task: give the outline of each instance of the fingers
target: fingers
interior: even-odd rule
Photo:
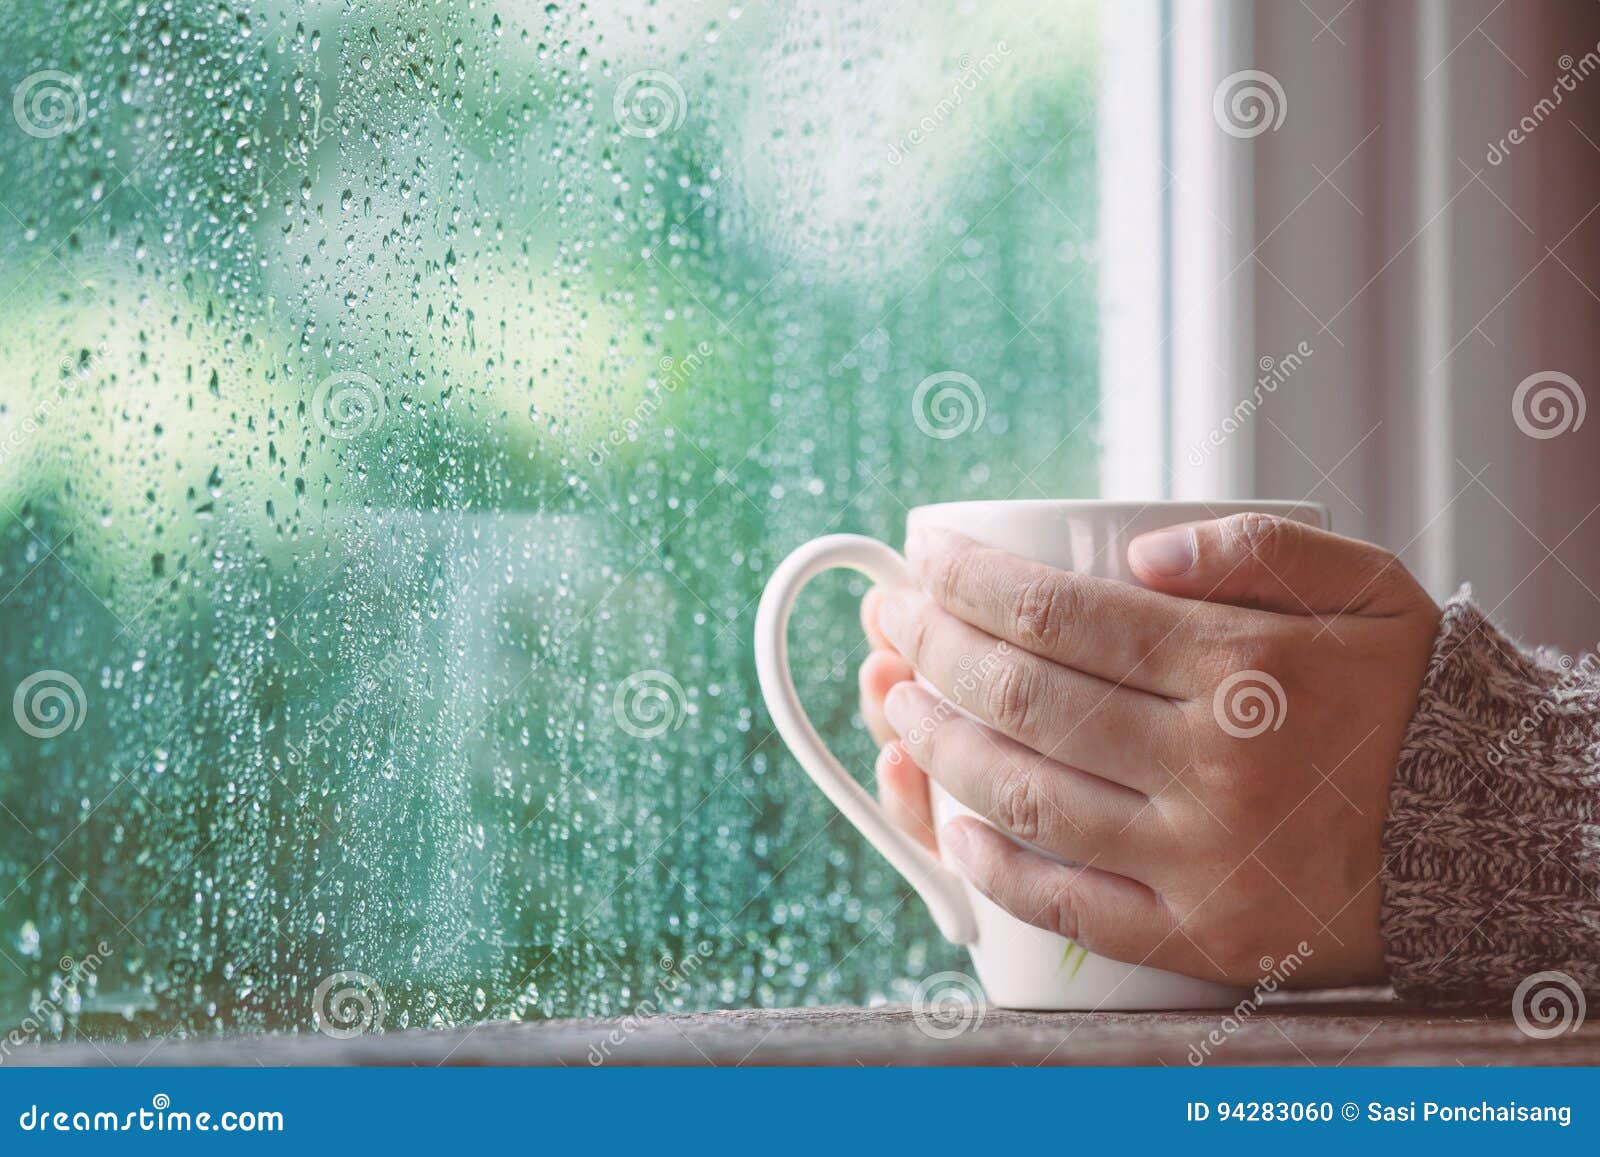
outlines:
[[[880,750],[876,765],[880,801],[891,822],[915,839],[937,857],[940,849],[934,831],[930,797],[927,777],[897,742],[890,742]]]
[[[1180,764],[1188,729],[1179,706],[1164,698],[1113,684],[1051,662],[984,633],[943,610],[918,589],[886,593],[878,617],[887,636],[916,671],[956,705],[1033,750],[1058,761],[1138,789],[1151,780],[1155,767]]]
[[[913,682],[892,687],[886,702],[886,716],[900,735],[899,744],[914,762],[961,802],[1015,836],[1065,859],[1094,862],[1133,878],[1149,880],[1160,849],[1151,838],[1149,802],[1143,794],[1046,758],[960,714],[947,700],[941,700]]]
[[[1057,663],[1109,680],[1163,695],[1186,695],[1196,689],[1186,651],[1194,646],[1208,619],[1190,603],[1127,583],[1061,570],[983,545],[965,536],[928,526],[912,531],[906,552],[924,588],[946,610],[982,630]]]
[[[1138,578],[1149,587],[1170,594],[1294,615],[1393,614],[1428,604],[1427,596],[1398,561],[1384,549],[1285,518],[1250,513],[1188,524],[1140,536],[1129,545],[1128,559]]]
[[[914,672],[908,663],[893,651],[873,651],[862,663],[858,672],[861,711],[870,733],[880,746],[895,738],[896,732],[884,717],[883,707],[885,696],[894,685],[914,678]]]
[[[892,646],[879,628],[876,616],[882,599],[882,591],[874,586],[864,596],[860,605],[861,622],[871,647],[875,650],[892,650]]]
[[[1065,866],[1020,846],[980,821],[962,817],[947,825],[939,834],[943,852],[980,891],[1017,918],[1065,937],[1092,952],[1119,961],[1165,967],[1181,964],[1182,937],[1172,936],[1176,921],[1163,900],[1151,889],[1135,881],[1091,866]]]
[[[882,594],[874,587],[861,602],[861,622],[874,649],[863,662],[859,670],[861,713],[880,750],[875,768],[881,804],[891,821],[937,857],[938,847],[934,831],[927,777],[896,740],[896,733],[884,715],[884,698],[894,685],[915,679],[912,667],[896,653],[877,626],[877,610]]]

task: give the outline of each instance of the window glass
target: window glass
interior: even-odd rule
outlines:
[[[383,1027],[684,1008],[903,1000],[924,972],[958,964],[913,895],[800,774],[759,706],[749,639],[761,582],[787,551],[817,533],[853,529],[898,540],[908,505],[955,498],[1089,495],[1096,480],[1096,31],[1089,3],[460,3],[75,4],[21,0],[7,16],[8,118],[0,128],[0,1018],[37,1038],[339,1026],[328,995],[380,1010]],[[873,748],[854,720],[860,582],[835,575],[807,595],[793,639],[796,675],[820,724],[865,777]]]

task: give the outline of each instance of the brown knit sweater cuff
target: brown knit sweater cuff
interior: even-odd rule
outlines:
[[[1521,650],[1488,622],[1464,588],[1447,604],[1419,700],[1400,752],[1383,841],[1382,930],[1391,979],[1401,997],[1437,1004],[1480,1004],[1507,1001],[1524,979],[1541,971],[1561,971],[1590,994],[1600,993],[1600,664],[1589,654],[1580,661]]]

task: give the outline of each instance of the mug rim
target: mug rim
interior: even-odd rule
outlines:
[[[923,512],[960,510],[1002,506],[1064,511],[1155,510],[1170,510],[1203,508],[1220,514],[1254,512],[1268,514],[1280,514],[1288,511],[1309,509],[1319,511],[1326,525],[1330,511],[1326,503],[1308,500],[1262,499],[1156,499],[1150,500],[1095,498],[1075,499],[1028,498],[1024,499],[977,499],[924,504],[911,508],[907,518]]]

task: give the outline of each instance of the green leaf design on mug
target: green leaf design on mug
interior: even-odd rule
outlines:
[[[1069,940],[1063,953],[1062,958],[1058,967],[1064,970],[1071,962],[1071,969],[1067,976],[1069,981],[1075,977],[1088,955],[1088,950]]]

